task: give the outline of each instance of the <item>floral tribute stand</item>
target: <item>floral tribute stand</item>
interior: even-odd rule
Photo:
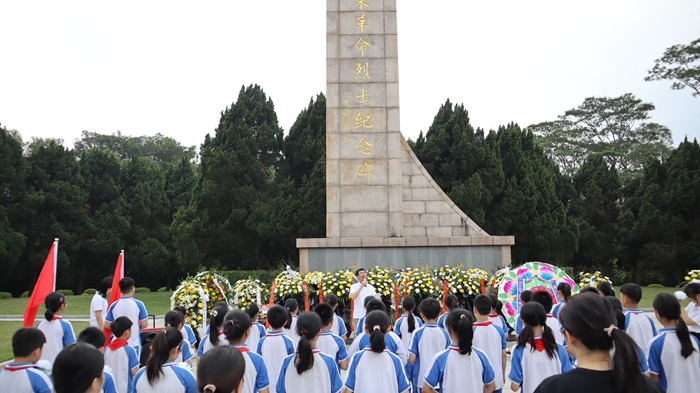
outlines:
[[[211,315],[211,310],[216,302],[223,301],[227,303],[230,309],[232,307],[230,295],[232,294],[232,287],[228,279],[222,276],[212,272],[204,271],[193,277],[186,278],[176,290],[171,297],[171,308],[180,305],[184,306],[186,310],[185,323],[194,329],[199,329],[200,334],[206,331],[208,322]]]
[[[503,303],[503,311],[507,318],[508,323],[512,325],[516,322],[517,315],[520,313],[520,296],[523,291],[528,290],[533,292],[540,291],[548,291],[557,304],[562,300],[558,298],[557,291],[557,287],[559,283],[564,282],[570,285],[573,294],[579,292],[579,286],[567,275],[563,269],[543,262],[529,262],[523,265],[506,272],[499,285],[498,297]]]

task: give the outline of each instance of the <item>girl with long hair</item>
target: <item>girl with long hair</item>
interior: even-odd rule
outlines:
[[[245,371],[245,359],[240,351],[231,346],[224,345],[214,347],[205,353],[198,362],[197,373],[197,391],[204,393],[241,393],[243,388],[243,378]]]
[[[90,304],[90,326],[97,327],[103,330],[104,318],[106,315],[108,304],[107,297],[109,296],[113,282],[113,278],[109,276],[102,279],[102,280],[98,286]]]
[[[446,317],[451,311],[460,307],[459,302],[457,296],[453,294],[448,294],[445,299],[445,303],[446,309],[444,313],[440,315],[437,322],[438,326],[442,328],[442,329],[446,329],[445,322]]]
[[[320,316],[315,313],[305,313],[298,317],[296,326],[297,332],[300,338],[296,353],[285,358],[282,364],[276,387],[277,393],[297,392],[314,393],[336,393],[342,390],[342,381],[334,358],[321,352],[315,345],[321,335],[323,324]]]
[[[560,300],[557,304],[553,306],[551,314],[554,318],[558,318],[559,311],[565,306],[572,295],[571,292],[571,288],[569,284],[564,282],[560,282],[557,287],[557,298]]]
[[[451,339],[451,344],[447,349],[440,352],[434,357],[428,367],[428,374],[422,378],[422,391],[427,393],[444,392],[480,392],[489,393],[495,390],[495,374],[487,355],[482,351],[472,346],[474,316],[464,309],[454,309],[448,315],[445,320],[446,327]]]
[[[46,338],[46,342],[43,348],[41,359],[53,363],[56,357],[63,348],[76,341],[74,332],[71,323],[61,317],[61,315],[65,310],[68,303],[61,292],[52,292],[46,296],[45,301],[46,310],[44,315],[45,319],[38,324],[37,328],[43,332]]]
[[[684,292],[690,301],[687,307],[681,310],[681,317],[687,326],[691,334],[700,339],[700,283],[690,283],[684,288]]]
[[[183,333],[183,328],[184,322],[183,315],[179,311],[174,310],[167,312],[164,319],[165,323],[165,327],[171,327],[175,328],[180,332],[183,337],[180,350],[178,356],[175,360],[176,363],[184,362],[191,365],[191,359],[193,356],[190,345],[186,340],[186,338]]]
[[[697,390],[700,385],[700,340],[690,335],[687,326],[681,317],[681,307],[677,299],[672,294],[662,293],[657,295],[653,302],[657,320],[664,326],[656,337],[652,338],[649,342],[649,352],[648,356],[649,370],[649,376],[654,380],[668,393],[677,393]]]
[[[151,345],[151,351],[145,367],[140,369],[134,378],[134,389],[136,393],[166,393],[175,392],[192,393],[196,392],[196,380],[190,371],[176,362],[182,347],[183,335],[176,327],[167,327],[157,333]]]
[[[524,326],[518,338],[518,343],[511,355],[511,368],[509,376],[511,383],[511,388],[514,392],[522,388],[522,393],[532,393],[541,382],[548,377],[566,372],[571,370],[571,362],[565,348],[557,342],[552,330],[547,324],[547,314],[544,307],[539,302],[530,302],[522,307],[520,315]]]
[[[258,323],[259,314],[260,310],[257,304],[252,303],[245,307],[244,311],[248,314],[251,320],[251,332],[248,337],[246,341],[246,345],[253,350],[256,351],[259,343],[261,339],[265,337],[266,333],[265,327]]]
[[[640,363],[634,341],[622,330],[617,328],[615,315],[612,306],[601,296],[589,292],[571,297],[566,306],[560,310],[559,319],[568,344],[566,348],[570,355],[577,359],[577,368],[566,373],[549,377],[538,386],[534,393],[564,392],[571,393],[586,393],[590,392],[605,393],[660,393],[664,391],[652,380],[640,373]],[[615,354],[610,356],[614,346]]]
[[[202,339],[196,354],[200,358],[208,351],[221,344],[228,344],[228,343],[223,332],[223,327],[224,319],[228,309],[225,305],[216,304],[212,310],[208,328],[208,332]]]
[[[83,342],[65,347],[56,357],[53,365],[52,374],[54,389],[56,393],[100,393],[102,390],[102,386],[104,378],[104,360],[101,353],[94,346]]]
[[[224,324],[223,328],[224,334],[229,344],[238,349],[243,355],[246,364],[245,368],[243,393],[269,393],[269,381],[266,367],[263,359],[259,354],[255,353],[255,349],[250,349],[245,343],[251,331],[251,321],[250,316],[246,312],[239,310],[234,310],[227,313],[224,319]]]
[[[416,307],[415,299],[411,296],[408,296],[403,299],[402,305],[404,313],[396,322],[394,328],[395,333],[401,338],[405,348],[409,348],[412,342],[414,332],[423,325],[422,320],[414,315],[414,311]],[[412,362],[407,362],[404,367],[405,372],[408,378],[412,380],[415,366]],[[417,386],[413,386],[413,391],[417,392]]]
[[[337,308],[339,304],[338,299],[336,295],[332,293],[328,293],[323,297],[324,302],[330,304],[333,308],[334,313],[336,313],[334,317],[335,319],[333,324],[331,328],[332,333],[340,337],[344,340],[347,338],[347,329],[343,320],[337,313]]]
[[[294,343],[295,347],[297,346],[300,339],[296,332],[296,326],[298,315],[297,317],[299,306],[297,300],[293,298],[285,300],[285,308],[288,312],[290,316],[288,322],[284,327],[285,328],[284,332]]]

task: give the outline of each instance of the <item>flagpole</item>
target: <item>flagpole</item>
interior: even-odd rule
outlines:
[[[54,241],[55,245],[54,260],[54,271],[53,290],[55,293],[56,289],[56,285],[57,269],[57,261],[58,249],[58,245],[59,239],[55,237]]]

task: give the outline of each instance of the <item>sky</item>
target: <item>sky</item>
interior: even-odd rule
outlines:
[[[258,83],[274,103],[280,126],[287,132],[299,114],[318,93],[325,92],[326,8],[322,1],[244,0],[192,2],[172,1],[81,1],[2,1],[0,5],[0,124],[19,131],[25,141],[35,137],[63,139],[69,147],[86,130],[109,134],[119,131],[131,136],[162,134],[198,148],[207,133],[214,134],[221,112],[235,101],[242,86]],[[523,126],[551,120],[582,103],[586,97],[616,97],[629,92],[657,107],[650,120],[671,128],[675,146],[686,136],[700,139],[700,98],[693,98],[690,90],[672,91],[670,81],[644,82],[644,78],[667,47],[700,38],[700,0],[475,1],[471,0],[397,0],[401,125],[404,137],[415,139],[420,131],[426,132],[438,110],[447,99],[466,106],[473,126],[489,130],[513,121]]]

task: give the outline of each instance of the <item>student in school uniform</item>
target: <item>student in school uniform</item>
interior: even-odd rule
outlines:
[[[414,315],[413,312],[416,306],[415,300],[412,296],[408,296],[403,299],[402,305],[404,313],[395,323],[394,331],[399,337],[406,348],[410,348],[413,336],[415,331],[422,326],[422,320]],[[404,368],[406,375],[412,382],[415,365],[409,361],[405,364]],[[412,384],[412,392],[417,393],[418,387]]]
[[[401,339],[396,333],[390,331],[385,334],[386,349],[398,356],[402,363],[402,365],[406,365],[408,362],[408,352]],[[358,352],[369,347],[370,345],[370,338],[368,334],[364,332],[357,333],[355,339],[348,350],[348,355],[350,359]],[[366,311],[369,312],[377,310],[384,312],[386,312],[386,307],[383,302],[377,299],[373,299],[366,305]]]
[[[117,318],[124,315],[132,321],[131,336],[128,341],[129,345],[133,347],[140,358],[141,351],[140,329],[148,327],[148,313],[144,304],[140,301],[133,298],[135,291],[135,281],[129,277],[125,277],[119,281],[119,285],[121,294],[121,298],[111,304],[105,317],[105,328],[111,329],[111,324]]]
[[[183,315],[178,311],[173,310],[166,313],[164,320],[165,322],[165,327],[170,327],[175,328],[182,334],[182,329],[184,324]],[[178,356],[175,360],[176,363],[185,363],[190,366],[191,360],[193,358],[193,354],[190,347],[188,342],[183,334],[183,338]]]
[[[459,303],[458,298],[453,294],[451,294],[446,296],[445,300],[445,304],[446,308],[445,312],[438,317],[437,323],[439,327],[446,330],[445,321],[446,316],[453,310],[459,308]]]
[[[650,369],[649,376],[658,383],[668,393],[676,393],[696,391],[700,385],[700,340],[690,335],[687,327],[681,316],[681,306],[675,297],[671,294],[661,293],[653,301],[656,317],[664,327],[657,336],[650,341],[648,364]]]
[[[261,339],[258,345],[257,352],[263,359],[268,373],[269,385],[275,388],[278,378],[283,360],[288,356],[294,354],[295,350],[294,344],[290,338],[284,334],[284,326],[287,322],[289,314],[286,309],[276,304],[267,311],[267,320],[271,329],[266,336]]]
[[[342,391],[342,381],[335,360],[331,357],[321,352],[316,346],[317,341],[321,335],[323,325],[320,317],[315,313],[303,313],[298,319],[296,327],[300,339],[296,354],[290,355],[285,358],[282,364],[276,386],[276,393],[293,393],[297,392],[312,393],[337,393]]]
[[[251,330],[251,323],[250,316],[246,312],[239,310],[234,310],[227,313],[224,322],[224,333],[229,343],[243,353],[246,365],[245,369],[243,393],[269,393],[269,382],[267,370],[263,359],[260,355],[249,349],[245,343]]]
[[[258,347],[259,341],[266,335],[266,331],[264,326],[260,325],[258,321],[260,308],[257,304],[252,303],[245,307],[245,310],[248,314],[251,320],[251,331],[245,343],[248,347],[255,351]]]
[[[565,306],[567,302],[572,296],[571,292],[571,288],[569,284],[564,282],[560,282],[557,287],[557,295],[560,301],[555,305],[553,306],[552,310],[552,314],[554,318],[558,318],[558,314],[561,309]]]
[[[418,386],[418,391],[422,392],[422,384],[418,385],[427,372],[430,362],[435,355],[448,347],[451,342],[450,338],[446,330],[438,328],[437,321],[440,311],[440,306],[437,300],[430,298],[426,298],[421,302],[419,307],[421,316],[425,322],[424,325],[414,332],[413,339],[409,351],[409,361],[414,364],[413,383]]]
[[[231,346],[225,345],[215,347],[209,351],[198,361],[197,374],[197,392],[208,393],[224,392],[229,393],[241,393],[243,386],[243,378],[245,370],[245,360],[241,352]]]
[[[620,288],[620,301],[625,310],[624,312],[625,318],[625,325],[624,330],[647,355],[648,353],[648,342],[658,334],[654,323],[651,318],[644,313],[637,305],[641,301],[642,295],[642,290],[639,285],[632,283],[625,283]]]
[[[533,292],[529,290],[525,290],[521,292],[520,299],[520,310],[525,304],[530,303]],[[516,318],[515,333],[519,335],[523,329],[524,327],[519,315],[517,315]]]
[[[561,325],[557,319],[550,312],[553,306],[553,299],[549,292],[545,291],[538,291],[533,293],[531,297],[531,302],[536,302],[540,304],[544,307],[547,317],[546,323],[551,330],[557,344],[564,346],[566,345],[565,338],[561,330]]]
[[[323,327],[320,337],[317,339],[316,346],[321,352],[334,358],[338,367],[343,370],[347,370],[348,366],[348,354],[344,340],[338,336],[333,334],[331,329],[334,322],[334,314],[332,306],[326,303],[316,305],[314,311],[321,319]]]
[[[492,303],[491,310],[488,316],[488,320],[492,322],[495,326],[501,329],[507,335],[510,327],[503,316],[499,314],[498,310],[502,305],[502,303],[495,294],[490,294],[488,296]]]
[[[101,353],[92,345],[85,343],[75,343],[64,348],[57,356],[53,365],[52,376],[55,393],[97,393],[101,392],[104,378],[104,361]]]
[[[427,393],[470,392],[481,392],[488,393],[493,392],[495,385],[495,374],[488,358],[484,352],[473,346],[473,315],[464,309],[453,309],[447,317],[445,323],[451,339],[451,345],[445,350],[438,353],[432,360],[428,368],[428,373],[422,378],[423,384],[422,390]]]
[[[564,347],[556,342],[552,330],[547,324],[547,315],[543,306],[534,301],[523,306],[520,315],[525,326],[518,339],[518,343],[512,353],[511,360],[511,368],[509,376],[511,383],[511,389],[515,392],[522,388],[522,393],[533,393],[537,386],[545,379],[553,375],[557,375],[571,370],[570,358]]]
[[[135,393],[159,393],[163,392],[184,393],[196,393],[196,381],[191,372],[185,367],[179,365],[176,361],[181,350],[184,338],[179,329],[172,327],[167,327],[157,333],[151,345],[151,352],[144,368],[138,371],[134,379]]]
[[[111,292],[111,288],[113,279],[110,275],[101,281],[90,303],[90,326],[97,327],[103,330],[104,320],[108,306],[107,298]]]
[[[0,386],[3,391],[21,393],[53,393],[53,384],[50,377],[37,367],[36,363],[41,359],[42,349],[46,341],[44,334],[39,330],[35,328],[23,328],[16,330],[12,337],[12,349],[14,358],[12,362],[6,365],[0,372]]]
[[[223,328],[224,318],[228,310],[227,306],[222,304],[216,304],[212,310],[208,328],[208,332],[202,339],[197,350],[197,357],[201,358],[206,352],[219,345],[227,345],[228,343],[223,333]]]
[[[343,320],[340,316],[335,313],[338,306],[338,299],[336,295],[331,293],[329,293],[324,296],[324,302],[329,304],[333,307],[334,315],[335,319],[331,329],[332,333],[340,337],[345,341],[347,337],[347,329]]]
[[[398,357],[392,353],[386,350],[386,341],[384,336],[390,327],[389,319],[386,313],[380,310],[370,311],[366,316],[364,330],[370,339],[370,347],[355,354],[352,359],[345,383],[345,393],[355,392],[360,393],[380,392],[387,393],[404,393],[410,391],[410,382]],[[439,305],[435,299],[430,299],[435,302],[435,314],[432,320],[436,331],[445,332],[434,323],[439,313]]]
[[[299,307],[296,299],[290,298],[285,301],[285,309],[288,311],[289,315],[288,323],[284,325],[284,332],[293,342],[296,348],[300,338],[296,333],[296,325],[298,316],[297,315]]]
[[[112,333],[117,338],[110,343],[103,351],[106,366],[110,367],[114,376],[118,392],[123,393],[133,393],[134,389],[134,384],[133,379],[139,368],[140,363],[134,348],[128,345],[128,340],[130,337],[132,324],[131,320],[123,316],[118,318],[113,322],[111,327]]]
[[[41,359],[53,363],[57,355],[63,348],[76,341],[73,329],[71,323],[64,319],[60,316],[65,310],[68,303],[62,293],[58,292],[53,292],[46,296],[45,301],[46,311],[44,315],[46,318],[37,325],[37,329],[41,330],[46,338],[46,343],[43,348]]]
[[[196,336],[192,328],[188,325],[184,324],[181,332],[185,338],[185,339],[189,344],[194,353],[194,348],[197,340]],[[173,310],[180,312],[183,316],[183,320],[185,320],[187,316],[187,312],[185,307],[181,305],[173,307]],[[226,307],[226,302],[216,302],[215,307],[218,305],[222,305]],[[225,310],[228,311],[228,308]]]
[[[473,346],[483,351],[489,358],[495,374],[495,392],[500,393],[505,382],[506,356],[506,352],[507,340],[504,332],[489,319],[489,314],[492,308],[492,300],[486,295],[478,295],[473,302],[473,312],[477,321],[473,325],[474,336],[473,337]]]
[[[97,349],[101,353],[103,352],[106,339],[106,337],[102,330],[96,327],[89,326],[78,334],[78,342],[86,343],[91,345]],[[102,389],[102,393],[118,393],[116,382],[111,368],[105,364],[103,373],[104,375]],[[121,391],[126,393],[126,389]]]
[[[684,288],[684,292],[690,301],[688,305],[681,310],[681,317],[689,328],[690,334],[700,339],[700,283],[690,283]]]

